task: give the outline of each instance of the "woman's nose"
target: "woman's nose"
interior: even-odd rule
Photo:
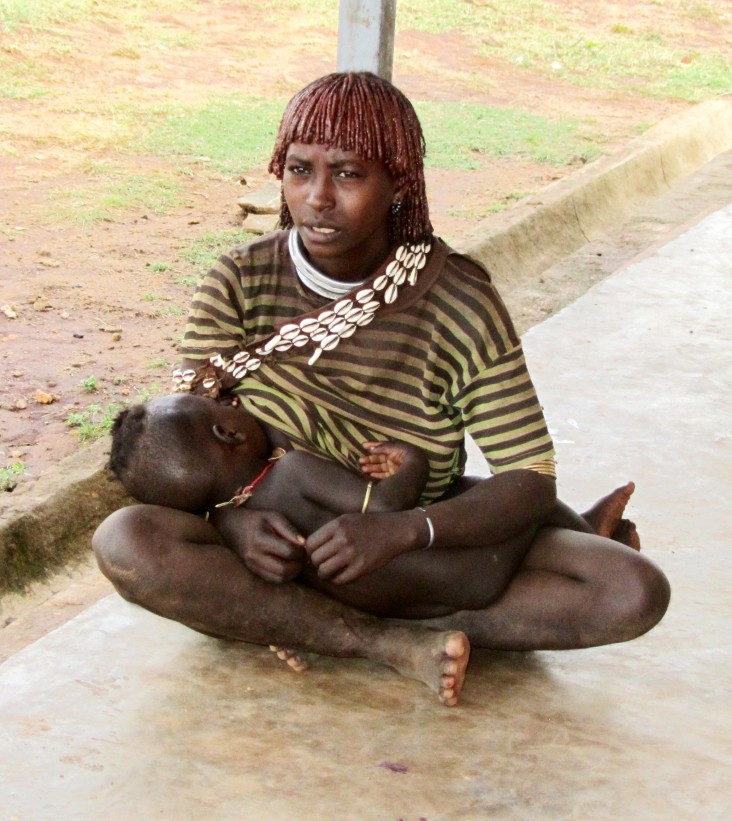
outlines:
[[[332,180],[329,175],[314,175],[311,179],[308,191],[307,203],[315,210],[324,210],[332,206],[334,201],[334,196]]]

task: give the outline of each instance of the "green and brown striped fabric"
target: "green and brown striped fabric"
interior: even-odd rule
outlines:
[[[554,451],[517,335],[502,302],[483,267],[434,240],[443,249],[441,270],[431,289],[398,312],[380,311],[371,323],[320,356],[313,366],[307,365],[311,351],[294,348],[285,355],[262,360],[258,369],[244,377],[236,390],[245,409],[288,435],[295,446],[330,458],[357,471],[364,440],[398,439],[424,448],[432,468],[423,501],[437,499],[465,466],[464,431],[469,431],[488,460],[492,473],[522,467],[554,475]],[[307,292],[300,284],[288,252],[286,232],[277,232],[222,256],[200,284],[192,304],[183,345],[183,355],[188,361],[205,360],[218,353],[228,358],[246,345],[271,335],[279,327],[328,304],[327,300]]]

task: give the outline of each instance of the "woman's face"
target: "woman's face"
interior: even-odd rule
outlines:
[[[360,281],[370,275],[384,260],[389,253],[388,222],[390,209],[399,192],[399,188],[381,162],[361,159],[353,152],[318,144],[292,143],[287,150],[283,180],[283,192],[289,210],[307,253],[314,265],[326,275],[342,281]]]

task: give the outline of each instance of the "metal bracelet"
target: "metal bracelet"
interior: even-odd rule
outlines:
[[[429,540],[426,546],[421,549],[426,550],[431,548],[434,543],[435,537],[435,531],[433,523],[430,517],[426,515],[426,509],[420,507],[419,510],[425,513],[425,519],[428,527],[429,533]]]

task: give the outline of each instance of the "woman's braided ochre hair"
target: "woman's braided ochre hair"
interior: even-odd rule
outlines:
[[[412,105],[402,92],[389,82],[369,72],[346,72],[330,74],[311,83],[290,100],[283,114],[268,171],[281,180],[284,174],[286,153],[291,143],[321,144],[355,152],[362,159],[380,161],[393,179],[404,186],[400,206],[390,214],[389,235],[393,242],[415,242],[424,240],[432,233],[425,187],[424,166],[425,143],[420,123]],[[292,228],[293,220],[283,196],[279,221],[282,228]]]

